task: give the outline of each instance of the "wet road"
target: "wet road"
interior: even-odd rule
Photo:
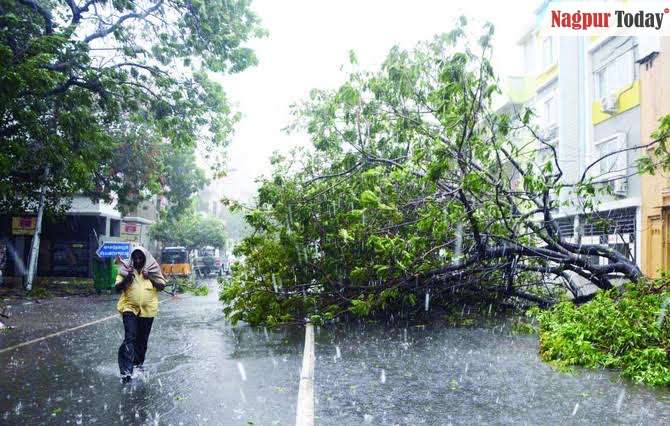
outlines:
[[[131,387],[119,384],[115,353],[123,336],[119,317],[0,354],[1,375],[0,424],[151,424],[294,425],[303,341],[303,328],[293,327],[270,330],[239,325],[232,328],[224,319],[213,280],[209,297],[184,296],[163,302],[151,336],[146,373],[136,378]],[[333,425],[387,424],[391,425],[506,424],[670,424],[670,391],[656,390],[620,381],[615,373],[584,371],[568,374],[558,372],[539,361],[535,336],[514,336],[504,327],[449,328],[438,325],[430,327],[359,323],[316,328],[316,424]],[[24,317],[34,325],[0,334],[0,348],[110,315],[115,307],[115,297],[54,300],[38,310],[48,317],[40,318],[33,306],[24,306]],[[20,316],[21,307],[13,315]]]
[[[132,386],[120,385],[115,353],[122,339],[122,323],[116,318],[5,353],[0,354],[0,364],[3,368],[0,384],[3,394],[0,403],[0,424],[236,424],[290,424],[294,422],[302,347],[302,330],[288,328],[271,331],[243,326],[233,328],[225,321],[216,294],[216,283],[210,281],[210,296],[198,297],[185,295],[162,303],[151,334],[144,376],[136,377]],[[71,321],[55,307],[51,309],[52,315],[45,320],[42,329],[53,331],[77,325],[86,320],[104,317],[115,311],[115,297],[87,305]],[[0,349],[15,344],[18,338],[32,338],[37,332],[24,333],[19,329],[0,335]]]
[[[580,369],[573,374],[559,373],[539,360],[537,337],[513,335],[505,325],[494,327],[449,328],[436,325],[429,327],[358,324],[317,330],[316,339],[316,386],[318,423],[323,425],[362,424],[404,425],[497,424],[555,425],[670,424],[670,390],[650,388],[621,381],[615,373]]]

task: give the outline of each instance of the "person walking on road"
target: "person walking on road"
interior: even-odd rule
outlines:
[[[142,370],[152,325],[158,310],[158,300],[157,293],[165,287],[166,281],[161,271],[160,265],[144,247],[137,247],[132,251],[130,262],[121,262],[115,283],[117,291],[122,292],[117,305],[117,309],[122,316],[125,334],[124,340],[118,351],[118,361],[122,382],[127,383],[131,381],[134,368]]]

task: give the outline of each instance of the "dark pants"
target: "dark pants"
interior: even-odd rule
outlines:
[[[122,315],[125,333],[125,338],[118,351],[118,361],[120,372],[122,376],[132,374],[134,366],[139,366],[143,365],[145,358],[149,336],[154,318],[141,318],[130,312],[126,312]]]

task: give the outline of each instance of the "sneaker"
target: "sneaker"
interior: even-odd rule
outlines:
[[[121,382],[124,384],[126,384],[132,381],[132,376],[130,375],[125,375],[121,376]]]
[[[145,372],[143,364],[139,364],[141,365],[136,365],[135,364],[134,369],[141,373],[143,373]]]

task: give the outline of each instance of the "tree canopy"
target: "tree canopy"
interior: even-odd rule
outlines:
[[[493,26],[485,25],[476,44],[469,42],[464,21],[454,30],[408,50],[393,48],[378,72],[358,71],[354,54],[351,58],[354,69],[345,83],[335,91],[314,90],[308,100],[296,107],[297,127],[309,132],[314,149],[297,150],[287,157],[275,156],[272,177],[261,181],[257,205],[245,215],[253,233],[236,248],[244,260],[220,295],[232,320],[271,324],[310,317],[316,321],[352,314],[364,316],[378,314],[417,315],[435,305],[445,306],[470,299],[478,302],[550,305],[568,293],[576,300],[588,297],[580,288],[584,281],[608,290],[616,279],[638,280],[643,276],[632,259],[603,245],[580,243],[561,234],[555,214],[561,204],[560,192],[573,191],[580,206],[595,205],[599,196],[610,190],[610,183],[588,174],[575,186],[564,184],[555,148],[538,134],[529,109],[502,111],[491,106],[494,96],[500,92],[490,60]],[[670,130],[670,120],[666,119],[655,136],[655,144],[663,143]]]
[[[226,233],[225,224],[220,219],[197,212],[196,213],[192,207],[175,216],[165,216],[150,228],[151,237],[166,245],[184,246],[188,251],[207,246],[220,247],[224,247],[226,242]]]
[[[145,0],[141,1],[79,0],[0,0],[0,136],[3,146],[0,156],[0,210],[24,211],[33,208],[38,189],[46,184],[48,207],[56,207],[77,192],[105,200],[117,195],[121,205],[134,205],[148,193],[160,191],[163,161],[175,151],[191,150],[198,142],[215,155],[227,142],[238,116],[231,111],[222,88],[208,77],[208,72],[239,72],[256,63],[255,54],[244,45],[250,39],[264,35],[257,18],[250,10],[248,0]]]

